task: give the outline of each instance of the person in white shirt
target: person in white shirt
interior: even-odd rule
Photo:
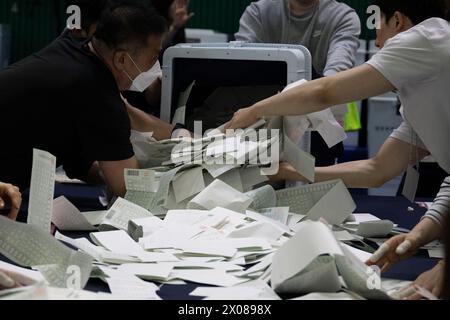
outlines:
[[[346,163],[324,168],[316,168],[317,181],[321,181],[339,178],[343,179],[347,186],[356,188],[377,187],[397,176],[419,160],[430,154],[446,172],[450,174],[450,147],[447,140],[450,135],[450,22],[444,19],[446,8],[445,0],[374,0],[381,10],[381,26],[377,33],[377,45],[382,48],[369,62],[356,68],[328,77],[311,82],[292,90],[262,101],[248,108],[238,111],[228,125],[227,129],[248,127],[264,116],[303,115],[320,111],[330,106],[364,99],[397,90],[402,104],[404,122],[383,145],[377,156],[369,160]],[[411,257],[425,244],[442,236],[442,218],[450,207],[450,178],[447,178],[433,206],[418,225],[408,234],[391,238],[367,264],[377,264],[385,271],[397,261]],[[444,271],[444,266],[441,261],[436,267],[420,276],[415,282],[438,296],[442,291]],[[282,164],[277,178],[292,180],[305,180],[290,165]],[[410,299],[420,298],[417,294]]]

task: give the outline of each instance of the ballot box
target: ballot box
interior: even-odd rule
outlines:
[[[235,43],[182,44],[169,48],[164,56],[162,94],[161,119],[168,122],[176,122],[180,119],[175,110],[185,106],[182,117],[188,129],[194,131],[194,121],[202,121],[203,131],[216,128],[230,120],[236,110],[250,106],[283,90],[287,85],[302,79],[311,80],[311,57],[309,52],[304,46],[297,46],[262,44]]]

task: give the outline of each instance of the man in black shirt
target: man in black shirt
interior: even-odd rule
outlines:
[[[0,73],[0,118],[3,122],[0,126],[0,136],[5,137],[2,142],[2,154],[0,158],[0,180],[11,182],[23,189],[30,183],[33,148],[45,150],[55,155],[70,177],[84,180],[92,164],[97,161],[109,187],[117,195],[124,195],[125,191],[123,172],[125,168],[137,168],[138,166],[130,141],[130,122],[125,105],[120,95],[120,91],[127,90],[143,71],[149,70],[158,58],[163,36],[166,30],[165,21],[150,8],[135,4],[125,4],[112,7],[105,11],[98,25],[96,36],[91,41],[84,43],[77,43],[66,37],[62,37],[43,50],[13,65]]]

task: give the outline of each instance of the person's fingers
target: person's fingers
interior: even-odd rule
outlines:
[[[16,219],[21,206],[22,201],[21,194],[18,188],[13,186],[9,186],[6,192],[6,195],[10,198],[11,206],[11,210],[8,216],[9,218],[14,220]]]
[[[421,300],[423,298],[422,295],[419,294],[419,293],[415,293],[405,298],[405,300]]]
[[[369,259],[369,263],[370,262],[374,264],[378,263],[380,260],[386,256],[390,249],[390,247],[387,243],[383,243],[379,248]]]
[[[397,247],[396,252],[397,255],[402,256],[406,254],[412,248],[412,244],[410,240],[406,240],[403,242]]]
[[[439,285],[435,285],[433,289],[432,287],[431,293],[436,297],[439,298],[441,294],[442,290],[440,285],[442,284],[437,284]]]
[[[189,20],[196,15],[194,14],[196,13],[190,13],[188,16],[187,20]]]
[[[16,284],[14,280],[10,277],[4,273],[0,271],[0,287],[7,288],[13,288],[15,285]]]
[[[392,263],[388,261],[388,262],[385,263],[381,269],[381,273],[383,273],[390,269],[392,267],[393,263]]]

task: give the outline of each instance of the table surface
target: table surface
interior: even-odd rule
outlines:
[[[356,213],[370,213],[382,219],[388,219],[399,225],[399,227],[411,229],[418,223],[425,212],[425,209],[411,203],[403,197],[380,197],[355,194],[353,197],[357,205]],[[99,197],[104,195],[102,188],[83,185],[79,185],[57,184],[55,191],[55,198],[63,195],[82,211],[87,211],[104,210],[105,208],[100,204]],[[438,259],[429,258],[427,251],[421,251],[414,257],[405,261],[398,263],[391,269],[382,276],[385,278],[403,280],[414,280],[419,275],[425,271],[430,269],[437,263]],[[177,300],[197,299],[188,295],[199,285],[189,284],[183,285],[163,285],[158,293],[162,299]],[[99,279],[91,279],[85,289],[96,292],[109,292],[108,285]],[[74,237],[87,236],[87,234],[79,233],[71,233],[65,232],[64,234]],[[19,221],[25,221],[24,212],[19,215]],[[26,199],[24,207],[26,208]]]

